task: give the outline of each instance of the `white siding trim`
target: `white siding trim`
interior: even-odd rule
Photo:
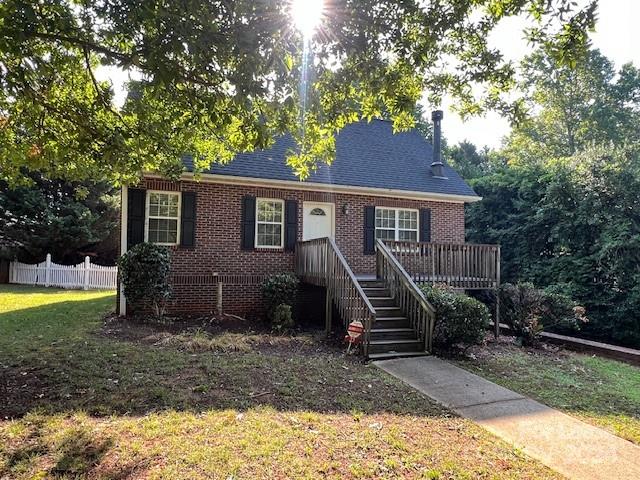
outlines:
[[[326,184],[302,181],[278,180],[202,173],[197,178],[193,172],[184,172],[180,179],[186,180],[235,185],[258,186],[291,190],[301,190],[371,196],[392,197],[410,200],[456,203],[471,203],[482,200],[482,197],[461,195],[430,193],[393,189],[338,185]],[[144,176],[148,178],[164,178],[160,175],[145,172]]]

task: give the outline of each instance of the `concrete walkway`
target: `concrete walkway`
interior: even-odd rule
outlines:
[[[373,362],[375,365],[464,417],[470,419],[544,464],[571,479],[590,480],[636,480],[640,479],[640,447],[596,427],[592,426],[505,388],[435,357],[420,357]]]

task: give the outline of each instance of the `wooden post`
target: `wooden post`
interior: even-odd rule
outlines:
[[[51,260],[51,254],[47,254],[46,256],[45,267],[45,287],[49,287],[50,285],[50,280]]]
[[[331,333],[332,315],[332,301],[331,296],[328,290],[329,289],[325,289],[326,293],[325,298],[326,296],[325,307],[325,333],[328,337]]]
[[[495,338],[498,339],[500,332],[500,270],[500,247],[498,245],[496,255],[496,312],[494,321],[495,325]]]
[[[90,260],[89,256],[85,256],[84,265],[84,279],[83,290],[88,290],[89,286],[90,270]]]
[[[222,282],[218,280],[217,287],[216,309],[218,315],[221,315],[223,312],[223,286]]]

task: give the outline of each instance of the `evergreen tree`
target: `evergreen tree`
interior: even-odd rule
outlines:
[[[115,189],[104,183],[71,183],[59,180],[49,180],[37,174],[30,174],[31,185],[11,188],[4,182],[0,182],[0,220],[3,224],[0,234],[0,256],[7,258],[15,258],[29,263],[43,261],[46,254],[50,252],[57,263],[78,263],[85,254],[91,254],[101,263],[112,264],[118,253],[117,239],[119,208],[119,197]]]

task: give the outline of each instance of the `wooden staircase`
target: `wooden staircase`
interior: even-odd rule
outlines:
[[[430,351],[435,321],[435,311],[395,257],[381,240],[376,240],[376,271],[375,280],[357,278],[332,238],[320,238],[298,242],[296,246],[295,271],[303,282],[324,287],[326,292],[326,331],[331,332],[333,306],[337,311],[345,331],[354,320],[362,323],[364,330],[361,346],[363,355],[370,359],[378,359],[424,355]]]
[[[420,340],[417,333],[411,326],[410,322],[383,281],[378,280],[357,280],[375,311],[375,321],[371,329],[368,358],[375,360],[403,357],[421,356],[426,355],[424,342]]]

